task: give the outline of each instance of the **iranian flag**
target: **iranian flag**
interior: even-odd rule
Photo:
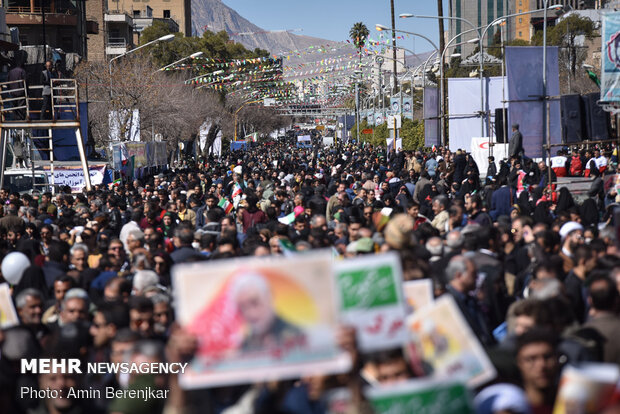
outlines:
[[[278,219],[279,222],[283,224],[288,225],[292,224],[295,220],[295,214],[296,213],[292,212],[290,214],[285,216]]]
[[[235,183],[233,189],[232,194],[232,196],[233,200],[235,197],[241,196],[243,192],[240,185],[237,183]]]
[[[219,201],[218,206],[223,209],[226,215],[228,215],[233,209],[233,204],[229,202],[226,198],[223,198]]]
[[[257,142],[258,134],[259,133],[253,133],[249,135],[248,135],[244,138],[246,142]]]

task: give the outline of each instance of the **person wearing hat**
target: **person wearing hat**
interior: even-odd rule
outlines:
[[[508,154],[510,158],[516,158],[520,160],[524,153],[523,146],[523,137],[519,129],[519,124],[512,124],[512,135],[509,144],[509,154]]]
[[[576,249],[580,244],[583,244],[583,227],[579,222],[569,221],[562,226],[559,232],[562,242],[562,246],[560,256],[563,261],[563,271],[567,274],[574,268],[574,258],[573,256]]]

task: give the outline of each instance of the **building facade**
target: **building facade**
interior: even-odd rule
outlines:
[[[449,27],[449,40],[457,36],[452,45],[469,41],[478,37],[478,33],[472,29],[472,25],[477,28],[481,27],[485,27],[497,18],[508,14],[508,0],[450,0],[449,7],[449,16],[469,21],[471,25],[462,20],[456,19],[447,20]],[[474,43],[467,43],[456,47],[456,52],[461,53],[463,60],[472,54],[477,45]],[[490,45],[493,41],[493,37],[500,27],[491,27],[487,32],[484,40],[486,45]]]
[[[109,9],[124,12],[135,18],[137,17],[146,18],[148,14],[151,18],[158,19],[170,19],[177,23],[180,32],[187,36],[192,36],[191,9],[191,0],[109,0]]]
[[[92,1],[84,2],[80,1],[74,2],[64,0],[2,0],[2,6],[6,11],[6,23],[8,27],[16,27],[19,32],[19,41],[22,46],[46,45],[52,48],[58,48],[67,53],[76,53],[83,57],[87,55],[87,34],[96,30],[94,25],[87,23],[85,9],[85,4]]]
[[[86,0],[86,13],[87,19],[97,23],[101,29],[98,34],[89,36],[88,39],[89,59],[98,61],[107,60],[125,53],[140,43],[140,34],[146,28],[151,26],[154,21],[161,21],[168,25],[172,33],[182,31],[186,36],[191,36],[191,0],[144,0],[140,1],[122,0]]]

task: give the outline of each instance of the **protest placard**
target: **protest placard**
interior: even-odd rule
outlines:
[[[402,271],[399,257],[395,253],[390,253],[379,256],[363,257],[337,262],[335,266],[335,278],[338,289],[338,301],[340,309],[341,320],[345,323],[356,328],[359,348],[364,352],[386,349],[402,346],[406,341],[407,336],[404,322],[406,311],[402,291]]]
[[[367,388],[364,395],[370,402],[376,414],[408,413],[423,414],[469,414],[473,413],[471,398],[467,388],[463,383],[427,378],[412,380],[402,383],[386,386]]]
[[[325,400],[326,406],[326,410],[327,414],[347,414],[355,411],[355,407],[353,401],[352,393],[350,388],[336,388],[330,390],[326,392]]]
[[[11,297],[10,288],[7,283],[2,283],[4,284],[0,284],[0,328],[5,329],[19,324],[19,320],[12,301]]]
[[[592,414],[600,413],[612,403],[620,375],[619,367],[614,364],[590,363],[575,366],[567,365],[563,370],[553,412],[555,414],[575,413]]]
[[[298,377],[320,373],[336,373],[348,371],[351,365],[350,357],[336,346],[335,337],[338,321],[333,279],[332,256],[328,250],[316,253],[282,258],[261,259],[257,258],[180,265],[173,268],[173,282],[177,307],[177,320],[199,339],[199,347],[194,359],[180,380],[184,388],[218,386]]]
[[[414,280],[403,282],[403,289],[406,302],[411,312],[414,312],[433,302],[434,298],[433,291],[433,284],[431,279],[422,279],[418,280]]]
[[[448,295],[444,295],[431,304],[418,310],[407,319],[407,323],[411,344],[415,349],[416,354],[432,367],[434,376],[456,378],[465,381],[470,387],[476,387],[494,378],[496,374],[495,369],[477,338],[461,313],[453,298]]]

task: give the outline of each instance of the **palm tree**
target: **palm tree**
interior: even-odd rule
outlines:
[[[349,35],[354,44],[358,50],[360,69],[361,71],[362,55],[362,50],[365,44],[369,34],[369,31],[366,25],[362,22],[356,22],[350,30]],[[359,113],[358,103],[359,96],[356,96],[355,115],[356,123],[359,131],[359,125],[360,120]],[[359,140],[359,132],[357,137]]]
[[[361,60],[361,52],[364,46],[369,34],[369,30],[365,24],[361,22],[356,22],[350,30],[349,35],[354,44],[358,50]]]

